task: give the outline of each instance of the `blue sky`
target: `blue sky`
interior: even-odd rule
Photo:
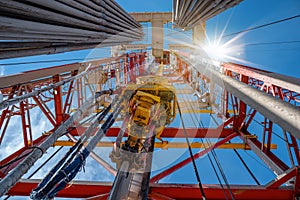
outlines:
[[[224,12],[217,16],[207,21],[207,34],[209,38],[220,37],[222,31],[226,23],[229,23],[225,30],[224,35],[232,33],[252,27],[300,14],[300,0],[245,0],[237,6]],[[234,55],[253,64],[249,64],[249,65],[268,70],[292,76],[300,77],[300,69],[298,59],[300,56],[300,42],[287,44],[247,46],[240,55]],[[256,30],[247,33],[237,40],[234,44],[237,45],[253,43],[274,42],[296,41],[300,41],[300,17],[292,20],[276,24],[271,26]],[[159,12],[172,11],[172,0],[159,0],[143,1],[143,3],[138,0],[116,0],[127,12],[145,12],[143,11]],[[223,40],[224,43],[233,37],[228,37]],[[240,53],[238,50],[236,53]]]
[[[291,20],[248,32],[242,35],[228,47],[232,49],[242,45],[244,47],[232,52],[231,55],[241,60],[236,62],[254,67],[271,71],[291,76],[300,77],[300,69],[299,65],[300,51],[300,18]],[[207,21],[207,36],[212,40],[220,37],[225,26],[224,35],[229,34],[289,17],[300,14],[300,0],[245,0],[234,8],[230,9]],[[231,163],[240,163],[231,150],[216,150],[219,156],[225,170],[231,182],[238,184],[244,182],[254,184],[253,180],[249,177],[248,173],[236,165],[231,165]],[[155,11],[159,12],[172,10],[172,0],[155,0],[149,1],[129,0],[116,0],[126,11],[131,12]],[[250,164],[253,171],[258,176],[261,183],[265,183],[275,175],[263,165],[262,161],[258,161],[254,154],[249,151],[239,151],[243,158]],[[191,166],[186,166],[163,181],[173,181],[188,182],[195,180],[192,173],[185,172],[192,170]],[[208,163],[207,156],[198,160],[200,174],[214,173]],[[275,151],[281,159],[287,158],[286,150],[280,145],[279,149]],[[256,133],[261,132],[261,126],[255,122],[251,130]],[[204,176],[204,182],[209,183],[218,181],[212,175],[210,178]],[[294,43],[280,44],[256,45],[260,43],[289,42],[292,41],[299,41]],[[223,44],[234,37],[226,37],[221,40]],[[279,140],[275,135],[274,141],[276,144]],[[258,116],[258,122],[264,119],[260,116]],[[220,156],[222,152],[226,152],[226,156]],[[280,132],[281,130],[277,127],[275,131]],[[248,47],[247,44],[257,44]],[[244,177],[243,182],[239,177]],[[185,153],[184,157],[189,156]]]
[[[300,0],[245,0],[234,8],[220,14],[207,22],[207,34],[210,39],[220,37],[222,31],[226,23],[229,23],[223,35],[225,35],[249,28],[285,18],[300,14]],[[300,77],[300,68],[299,64],[300,52],[300,42],[276,45],[262,45],[248,46],[235,52],[233,56],[247,61],[248,65],[296,77]],[[277,42],[300,41],[300,17],[292,20],[284,22],[260,29],[248,32],[242,36],[234,43],[232,48],[237,45],[246,44]],[[36,68],[43,68],[49,66],[62,64],[68,62],[57,62],[8,66],[4,63],[17,62],[23,62],[45,60],[76,59],[84,58],[89,54],[89,50],[85,50],[75,52],[65,53],[57,55],[47,55],[13,59],[7,60],[0,60],[0,74],[9,74]],[[172,10],[172,0],[150,0],[146,1],[136,0],[116,0],[127,12],[159,12]],[[226,150],[228,155],[220,158],[225,170],[233,183],[240,183],[239,177],[235,175],[236,172],[229,163],[238,161],[233,157],[233,153]],[[163,181],[195,182],[193,172],[186,175],[188,170],[192,170],[191,166],[188,166],[170,176]],[[252,158],[253,154],[249,152],[241,152],[246,160],[253,164],[252,169],[261,175],[263,174],[265,179],[261,180],[263,183],[274,175],[267,170],[262,170],[260,164]],[[208,165],[207,156],[197,161],[200,167],[200,173],[213,173]],[[216,182],[215,178],[210,179],[205,176],[203,181],[206,183]],[[222,40],[224,43],[233,37],[229,37]],[[179,159],[189,157],[186,152],[184,156]],[[250,179],[244,181],[253,183]],[[241,174],[247,174],[244,170]]]
[[[297,43],[282,44],[276,45],[268,45],[246,46],[244,53],[240,56],[245,60],[253,63],[252,66],[293,76],[300,77],[300,70],[298,62],[298,58],[300,57],[300,17],[292,20],[283,22],[259,29],[251,31],[243,35],[236,43],[237,45],[242,44],[273,42],[298,41]],[[213,35],[217,26],[218,32],[221,32],[222,24],[226,23],[229,18],[230,20],[224,34],[225,35],[249,28],[286,18],[300,14],[300,1],[296,0],[288,0],[284,1],[278,0],[255,0],[245,0],[234,8],[227,11],[212,19],[207,22],[208,35]],[[223,39],[226,43],[226,39],[230,39],[230,37]]]
[[[255,26],[260,25],[296,15],[300,13],[300,1],[298,0],[245,0],[233,9],[230,9],[207,21],[207,34],[209,38],[220,37],[222,31],[226,23],[229,23],[223,35],[225,35]],[[243,51],[235,51],[234,56],[249,62],[249,65],[268,70],[298,77],[300,77],[300,69],[297,65],[300,54],[300,42],[295,43],[272,45],[264,45],[246,46]],[[297,18],[292,20],[249,32],[240,37],[233,45],[237,45],[253,43],[272,42],[300,41],[300,18]],[[84,58],[90,53],[89,49],[80,51],[51,55],[33,56],[25,58],[20,58],[4,60],[0,60],[0,70],[1,74],[10,74],[26,70],[57,65],[72,62],[77,62],[78,60],[62,62],[41,63],[22,65],[4,65],[8,63],[49,60],[74,59]],[[140,0],[116,0],[127,12],[164,12],[172,10],[172,0],[154,0],[141,2]],[[233,37],[229,37],[222,40],[224,43]]]

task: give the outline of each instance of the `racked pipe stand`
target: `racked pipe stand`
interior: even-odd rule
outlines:
[[[7,0],[1,1],[0,14],[0,35],[1,39],[0,46],[0,59],[26,56],[44,54],[52,54],[72,51],[77,50],[116,45],[127,43],[141,39],[143,34],[140,25],[114,1],[108,0],[99,1],[85,0],[76,1],[64,0],[53,1],[51,0],[34,0],[22,1]]]

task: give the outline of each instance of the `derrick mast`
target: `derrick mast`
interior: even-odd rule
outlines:
[[[29,196],[33,199],[71,198],[98,199],[212,199],[216,200],[231,199],[283,200],[298,199],[300,195],[299,153],[300,125],[300,79],[265,70],[230,62],[219,63],[209,58],[198,48],[204,46],[207,20],[232,7],[239,4],[242,0],[213,1],[173,0],[173,12],[128,13],[119,6],[116,1],[107,0],[97,1],[68,0],[42,1],[31,0],[23,1],[5,0],[0,8],[0,59],[83,50],[118,45],[110,57],[100,59],[98,54],[79,59],[77,52],[72,62],[65,57],[61,61],[69,64],[47,67],[41,65],[49,61],[40,61],[39,69],[27,68],[23,72],[0,77],[0,197],[15,199]],[[188,43],[171,37],[172,33],[166,34],[164,28],[171,22],[176,34],[187,31],[194,39]],[[128,44],[142,40],[144,34],[140,22],[151,23],[152,39],[151,44]],[[249,29],[244,31],[254,30],[300,17],[292,17]],[[22,58],[30,65],[36,63],[30,58]],[[167,38],[173,41],[165,50]],[[6,68],[12,63],[3,61]]]

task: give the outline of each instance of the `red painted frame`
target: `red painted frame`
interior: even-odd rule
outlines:
[[[255,186],[247,185],[249,186],[232,185],[231,188],[236,200],[289,200],[293,198],[293,192],[291,189],[287,188],[274,189],[261,186]],[[200,191],[199,190],[198,185],[190,184],[151,184],[150,187],[149,196],[155,199],[164,200],[167,196],[170,199],[177,199],[181,200],[190,199],[201,199]],[[101,199],[106,197],[109,192],[111,188],[111,183],[95,182],[76,182],[69,185],[63,190],[58,193],[57,197],[74,198],[88,198],[95,197],[95,199]],[[39,180],[33,180],[27,181],[25,180],[20,182],[9,191],[7,195],[26,196],[37,186]],[[210,185],[203,185],[204,190],[207,197],[207,199],[220,200],[225,199],[223,191],[220,186]]]
[[[264,186],[230,186],[237,200],[238,199],[291,199],[296,195],[300,194],[300,190],[299,171],[298,166],[294,168],[290,168],[279,158],[270,151],[269,147],[272,137],[272,124],[266,119],[264,130],[268,138],[266,148],[263,142],[252,136],[247,130],[251,124],[256,113],[254,109],[247,117],[247,105],[233,97],[232,104],[235,100],[236,112],[232,117],[227,114],[230,94],[225,91],[225,98],[222,103],[224,107],[222,114],[229,119],[217,128],[193,128],[186,130],[189,137],[197,138],[208,137],[224,138],[212,146],[194,155],[195,159],[207,153],[218,146],[227,142],[238,135],[244,142],[253,144],[261,149],[261,153],[265,155],[283,171],[287,173],[280,178],[272,181],[268,184]],[[278,86],[277,80],[267,75],[269,72],[231,63],[223,63],[222,66],[226,75],[259,89],[288,102],[294,101],[299,102],[299,92]],[[55,103],[55,113],[50,113],[41,95],[34,97],[36,104],[28,106],[21,105],[19,108],[15,107],[15,116],[18,112],[23,114],[28,110],[38,106],[52,125],[56,126],[66,119],[70,111],[70,103],[75,83],[71,82],[67,92],[63,93],[60,88],[56,88],[57,92],[53,98],[46,99]],[[172,184],[151,184],[149,195],[154,199],[197,199],[201,197],[197,186],[185,184],[178,185]],[[111,188],[111,184],[95,183],[87,183],[79,182],[71,185],[66,189],[61,191],[57,196],[64,197],[85,198],[93,196],[102,195],[99,199],[106,197]],[[116,59],[122,64],[124,74],[123,81],[126,85],[128,82],[128,73],[130,81],[135,81],[136,76],[143,73],[143,67],[145,59],[145,53],[133,53]],[[56,74],[54,69],[36,70],[25,74],[27,79],[33,73],[35,77],[39,77],[39,81],[33,80],[26,86],[32,90],[56,82],[65,77],[66,72],[59,67],[55,67],[64,73]],[[19,156],[28,151],[30,140],[27,136],[28,122],[24,119],[22,124],[24,132],[24,147],[10,155],[0,162],[0,165],[7,163]],[[37,182],[28,181],[24,182],[21,181],[9,191],[8,195],[28,195],[32,188],[36,186]],[[208,199],[224,199],[223,190],[219,187],[215,185],[204,185],[204,189]],[[178,66],[177,71],[182,74],[189,82],[193,82],[192,71],[195,69],[189,67],[187,63],[177,57]],[[151,182],[155,182],[177,170],[191,161],[191,157],[173,166],[156,176],[152,177]],[[175,128],[166,128],[161,136],[167,138],[171,138],[176,137],[181,138],[185,137],[183,129]],[[18,95],[18,90],[23,85],[15,86],[10,85],[0,90],[9,98]],[[300,160],[300,156],[297,139],[290,135],[291,144],[288,145],[292,148],[299,165]],[[9,108],[2,111],[0,119],[0,125],[5,128],[5,119],[9,120],[10,114]],[[66,71],[73,76],[77,75],[78,64],[62,66],[70,69]],[[6,169],[0,171],[0,177],[3,178],[5,174],[14,168],[21,160],[11,165]],[[106,135],[109,137],[116,137],[120,128],[111,128]],[[286,187],[282,187],[282,184],[294,177],[294,188]],[[80,135],[86,128],[77,126],[76,130],[71,131],[72,135]],[[37,145],[45,139],[48,135],[42,135],[30,144]],[[209,81],[206,77],[199,73],[197,77]],[[18,76],[12,82],[16,82],[22,77]],[[78,103],[83,100],[80,92]],[[77,82],[77,87],[81,88],[82,84]],[[228,124],[233,124],[233,127],[228,128]],[[0,140],[4,137],[4,133],[2,133]]]

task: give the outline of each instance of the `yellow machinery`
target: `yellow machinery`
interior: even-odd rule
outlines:
[[[162,76],[154,75],[156,76],[151,76],[137,77],[137,84],[130,84],[125,88],[123,90],[121,95],[123,111],[123,125],[119,133],[110,156],[111,160],[116,163],[118,171],[108,200],[121,199],[147,199],[150,177],[153,151],[155,137],[159,139],[164,127],[172,122],[176,115],[176,101],[175,88]],[[126,128],[128,136],[123,144],[121,143]],[[162,67],[160,67],[160,74],[162,74]]]
[[[150,137],[155,136],[159,139],[162,132],[165,126],[169,124],[174,120],[176,113],[176,100],[175,89],[173,86],[169,85],[165,78],[161,76],[147,76],[143,77],[139,77],[137,80],[137,84],[129,84],[123,91],[121,96],[125,98],[124,105],[126,114],[129,119],[127,126],[128,133],[128,137],[122,149],[133,152],[138,153],[143,149],[143,143],[145,139]]]

